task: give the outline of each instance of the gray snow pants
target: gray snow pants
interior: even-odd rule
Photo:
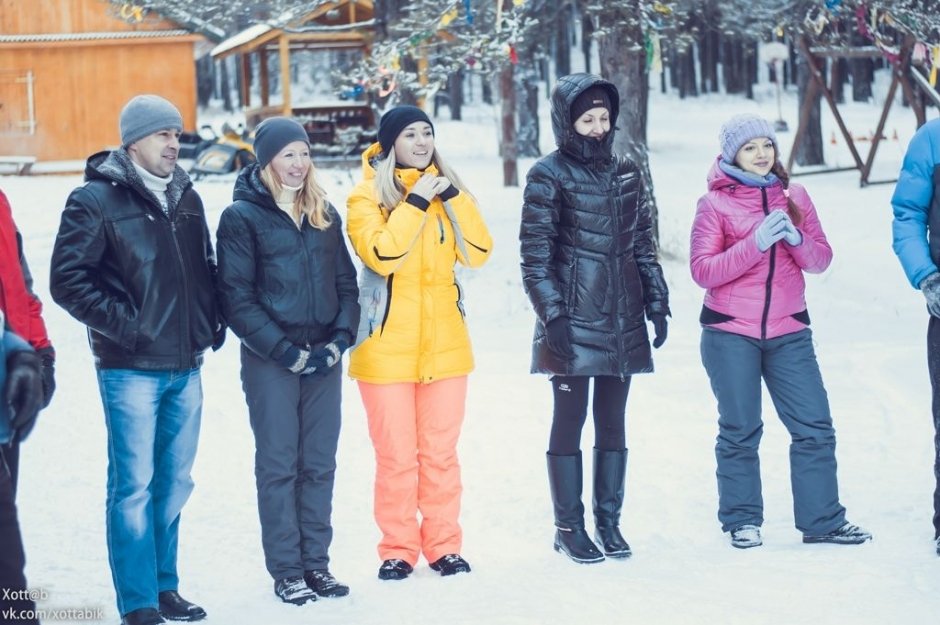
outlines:
[[[839,502],[836,472],[835,437],[827,397],[816,358],[809,329],[767,340],[761,340],[704,327],[701,342],[701,357],[718,404],[719,426],[716,449],[719,502],[718,518],[726,532],[745,524],[761,525],[763,521],[763,505],[758,450],[763,428],[761,416],[761,378],[765,383],[779,417],[791,435],[790,463],[795,525],[805,535],[821,535],[833,531],[845,523],[845,510]]]
[[[329,560],[328,551],[332,538],[331,513],[337,446],[341,420],[341,398],[342,364],[338,364],[323,376],[293,374],[274,362],[259,357],[246,347],[241,346],[241,376],[256,446],[255,470],[262,542],[267,570],[275,580],[303,575],[304,571],[327,568]]]
[[[934,443],[935,455],[934,464],[935,488],[933,498],[933,515],[934,539],[940,537],[940,319],[931,316],[929,321],[927,346],[928,356],[928,368],[932,390],[932,412],[934,427]]]

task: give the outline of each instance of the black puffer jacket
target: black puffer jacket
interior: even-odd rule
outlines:
[[[632,161],[612,155],[613,134],[619,110],[619,96],[613,84],[589,74],[576,74],[561,78],[552,95],[552,123],[558,150],[538,160],[527,175],[520,233],[523,283],[537,315],[531,369],[533,373],[587,376],[621,376],[652,371],[652,359],[644,314],[668,313],[668,291],[653,245],[651,222],[639,170]],[[608,90],[611,99],[611,130],[599,141],[576,134],[570,115],[570,105],[581,92],[595,84]],[[570,361],[550,352],[545,340],[545,324],[561,316],[568,317],[575,356]]]
[[[126,368],[148,370],[185,370],[201,366],[202,352],[212,344],[220,325],[214,291],[215,259],[202,203],[184,170],[177,166],[167,192],[170,216],[163,211],[155,195],[145,188],[126,151],[122,149],[93,155],[88,160],[85,173],[86,183],[72,192],[63,211],[51,261],[50,292],[56,302],[89,328],[89,340],[99,368]]]
[[[293,344],[301,346],[322,344],[339,338],[354,343],[360,312],[356,272],[345,243],[341,218],[333,206],[329,205],[331,224],[326,230],[317,230],[304,218],[299,229],[289,215],[277,206],[270,192],[261,181],[257,164],[253,164],[241,171],[236,181],[233,203],[222,212],[217,233],[219,264],[220,299],[227,323],[248,348],[263,358],[277,358]]]

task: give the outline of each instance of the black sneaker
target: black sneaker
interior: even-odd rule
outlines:
[[[413,571],[413,567],[408,563],[400,559],[390,559],[384,561],[380,567],[378,574],[378,578],[382,580],[402,580],[407,578]]]
[[[307,602],[311,601],[315,601],[317,597],[314,591],[309,588],[303,576],[292,577],[276,580],[274,586],[274,592],[283,602],[298,605],[302,605]]]
[[[326,569],[305,571],[304,579],[308,587],[321,597],[340,597],[347,596],[350,590],[348,586],[341,583]]]
[[[827,534],[818,536],[804,535],[803,542],[810,544],[819,543],[842,544],[860,544],[872,539],[871,533],[853,524],[846,522],[839,528]]]
[[[121,625],[158,625],[166,622],[155,608],[141,608],[127,613],[122,616]]]
[[[937,555],[940,556],[940,537],[939,537],[935,539],[935,543],[936,551]]]
[[[438,572],[443,576],[448,576],[460,573],[469,573],[471,570],[470,564],[458,554],[447,554],[429,565],[431,569]]]
[[[206,611],[201,607],[181,597],[177,591],[168,591],[158,593],[159,611],[162,617],[168,620],[177,621],[198,621],[206,618]]]

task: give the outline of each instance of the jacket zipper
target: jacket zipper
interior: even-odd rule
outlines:
[[[609,253],[611,260],[610,265],[614,270],[612,274],[613,290],[613,317],[616,328],[619,309],[619,287],[622,268],[618,267],[616,248],[616,243],[620,230],[620,214],[616,198],[611,197],[611,189],[608,188],[608,204],[612,209],[612,216],[613,228]],[[616,331],[615,341],[617,348],[617,361],[619,365],[621,382],[625,381],[625,365],[622,352],[622,336]],[[615,171],[613,176],[614,184],[619,185],[619,178]],[[639,197],[637,197],[637,206],[639,209]]]
[[[384,328],[390,312],[392,293],[392,288],[394,276],[396,274],[392,273],[387,276],[386,287],[387,291],[386,296],[386,304],[385,309],[379,330],[379,337],[384,333]]]
[[[772,244],[770,249],[769,268],[765,288],[765,300],[762,314],[761,325],[761,340],[766,340],[767,330],[767,324],[772,293],[772,285],[775,269],[776,244]],[[766,188],[761,187],[762,201],[762,210],[765,216],[769,214],[768,201]]]
[[[313,285],[313,280],[310,271],[310,265],[311,261],[310,254],[305,242],[302,230],[305,224],[302,218],[300,227],[295,229],[298,235],[299,245],[303,251],[304,261],[304,272],[306,280],[306,284]],[[313,288],[307,288],[308,298],[308,319],[315,320],[315,310]],[[311,345],[311,338],[305,330],[304,335],[304,339],[307,345],[305,346],[309,349]],[[296,222],[292,224],[296,227]]]
[[[189,295],[189,280],[181,247],[179,243],[176,218],[177,220],[180,213],[179,206],[177,206],[176,215],[170,222],[171,237],[173,241],[177,254],[178,263],[181,280],[183,287],[183,304],[180,316],[181,325],[180,330],[180,359],[181,369],[187,369],[195,367],[195,362],[192,356],[192,351],[185,342],[190,332],[186,331],[190,325],[189,312],[190,308]],[[189,353],[189,360],[185,364],[183,360]]]

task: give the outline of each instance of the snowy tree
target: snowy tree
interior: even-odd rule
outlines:
[[[671,21],[676,14],[673,8],[678,2],[648,2],[644,0],[626,0],[616,3],[588,0],[584,9],[588,18],[593,20],[593,32],[598,48],[601,75],[614,84],[620,94],[621,103],[618,124],[621,130],[615,137],[614,149],[636,162],[642,174],[648,203],[653,216],[654,235],[658,243],[658,215],[648,157],[647,130],[649,78],[648,49],[654,29]]]
[[[530,33],[535,23],[525,0],[504,0],[503,4],[471,0],[417,0],[402,6],[397,22],[386,22],[383,27],[389,38],[374,44],[371,55],[359,67],[339,78],[346,81],[347,88],[358,88],[370,94],[379,113],[412,95],[423,98],[432,98],[458,71],[472,73],[487,81],[496,81],[500,92],[500,150],[503,158],[504,184],[510,186],[518,185],[516,134],[516,112],[513,69],[519,60],[517,47]]]
[[[157,21],[165,18],[176,22],[193,32],[201,34],[211,41],[219,42],[252,24],[277,17],[288,19],[293,15],[308,11],[319,2],[307,0],[271,0],[260,2],[256,0],[100,0],[110,4],[111,12],[114,16],[136,24],[148,20]],[[199,104],[205,105],[215,90],[216,80],[216,67],[209,56],[197,60],[197,91]],[[226,110],[235,110],[230,99],[229,63],[223,61],[220,65],[221,92]],[[236,80],[240,79],[236,72]]]

